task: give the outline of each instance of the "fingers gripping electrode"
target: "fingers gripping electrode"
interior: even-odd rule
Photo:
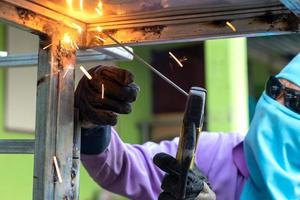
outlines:
[[[199,136],[202,129],[204,118],[204,113],[206,97],[206,90],[202,88],[198,87],[192,87],[189,92],[188,98],[185,109],[181,134],[180,135],[179,143],[176,158],[180,164],[181,171],[180,172],[180,182],[178,190],[177,199],[184,199],[186,195],[186,186],[187,182],[188,170],[194,166],[194,156],[196,149]]]

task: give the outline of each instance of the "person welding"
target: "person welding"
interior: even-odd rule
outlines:
[[[217,198],[218,200],[251,199],[299,199],[300,193],[300,161],[299,157],[300,137],[299,133],[300,127],[300,53],[277,75],[269,79],[265,89],[257,105],[255,113],[248,132],[244,139],[243,134],[236,133],[202,132],[195,155],[195,166],[188,171],[185,199],[209,200]],[[115,67],[99,66],[89,70],[94,79],[82,78],[76,90],[75,99],[75,105],[79,111],[82,128],[81,158],[83,164],[93,179],[104,188],[115,193],[137,200],[144,199],[176,200],[179,179],[180,165],[175,158],[178,147],[178,138],[168,141],[163,141],[158,144],[150,142],[140,145],[123,143],[112,126],[117,123],[117,113],[128,114],[131,110],[131,103],[135,101],[139,88],[133,81],[133,76],[129,71]],[[101,99],[101,83],[105,84],[105,98]]]

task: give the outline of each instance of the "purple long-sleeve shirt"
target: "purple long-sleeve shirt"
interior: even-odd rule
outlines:
[[[160,187],[164,172],[154,165],[152,159],[154,155],[160,152],[164,152],[174,156],[176,155],[178,143],[178,137],[171,141],[164,141],[158,144],[152,142],[148,142],[142,145],[135,145],[123,143],[114,129],[112,129],[112,135],[110,143],[106,150],[102,153],[98,155],[82,155],[82,162],[92,178],[100,185],[104,188],[115,193],[120,194],[134,200],[156,200],[161,191]],[[241,192],[248,174],[243,154],[243,136],[235,133],[231,134],[204,132],[200,136],[195,158],[195,162],[198,167],[209,180],[218,200],[232,200],[239,199]]]

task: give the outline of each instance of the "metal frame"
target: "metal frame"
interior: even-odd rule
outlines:
[[[115,61],[122,60],[132,60],[133,56],[118,48],[102,48],[98,50],[100,51],[91,50],[87,51],[78,51],[76,54],[76,63],[96,62],[103,61],[107,61],[111,60]],[[15,67],[25,67],[35,65],[39,64],[38,63],[38,55],[37,53],[35,54],[23,54],[11,55],[4,57],[0,57],[0,68]]]
[[[300,16],[300,2],[297,0],[280,0],[288,9],[298,16]]]
[[[171,9],[164,12],[154,12],[139,16],[134,16],[106,19],[93,24],[87,24],[26,0],[0,0],[0,20],[41,36],[38,57],[37,107],[36,120],[36,129],[34,169],[34,186],[33,199],[78,199],[79,189],[80,143],[80,128],[78,123],[74,122],[78,115],[74,110],[74,69],[76,56],[75,51],[62,48],[60,40],[66,31],[73,36],[78,45],[82,49],[92,48],[105,54],[112,55],[120,59],[131,58],[119,49],[104,49],[102,48],[116,45],[104,35],[97,31],[98,26],[122,43],[132,45],[162,43],[173,41],[187,41],[244,36],[255,36],[277,34],[284,34],[299,31],[299,19],[293,13],[298,14],[299,6],[296,0],[281,0],[288,8],[279,3],[256,5],[250,5],[203,9],[199,8],[190,9],[184,8],[175,10]],[[0,141],[0,153],[33,153],[33,140],[27,141],[12,141]],[[57,157],[63,183],[57,182],[57,172],[53,164],[53,156]],[[27,64],[36,63],[36,55],[22,57],[28,60]],[[80,34],[71,26],[72,22],[81,25],[82,33]],[[238,31],[233,31],[226,26],[227,21],[232,23]],[[95,38],[96,34],[106,39],[103,43]],[[9,61],[11,66],[16,66],[20,64]],[[49,44],[53,45],[47,49],[42,49]]]
[[[278,34],[285,34],[295,32],[299,32],[299,19],[295,14],[300,13],[300,7],[298,1],[294,0],[283,0],[273,3],[250,4],[220,7],[203,8],[195,6],[192,8],[176,8],[164,9],[164,12],[158,11],[154,11],[147,13],[124,16],[105,17],[96,23],[85,23],[29,1],[23,0],[0,0],[0,18],[8,20],[22,27],[52,36],[59,34],[63,30],[76,36],[74,39],[82,49],[93,48],[97,50],[109,46],[116,46],[115,43],[97,30],[98,27],[110,34],[123,44],[132,45],[149,44],[185,41],[190,41],[242,36],[247,37]],[[71,24],[77,23],[82,29],[82,33],[79,35]],[[232,23],[235,27],[237,31],[232,31],[226,24],[227,21]],[[96,38],[96,34],[107,40],[103,42]],[[61,35],[56,36],[61,38]]]

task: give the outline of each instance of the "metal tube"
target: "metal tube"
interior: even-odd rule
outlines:
[[[138,55],[135,53],[131,51],[125,46],[119,42],[113,37],[109,34],[103,31],[104,34],[112,40],[126,51],[135,57],[137,60],[145,65],[156,74],[161,78],[164,80],[179,91],[180,92],[186,96],[188,96],[188,93],[186,92],[181,88],[173,82],[168,78],[161,73],[151,65]]]

